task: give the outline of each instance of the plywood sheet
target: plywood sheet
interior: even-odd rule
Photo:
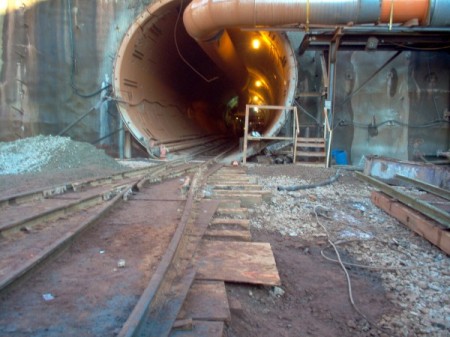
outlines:
[[[205,281],[197,280],[191,287],[181,311],[178,316],[179,320],[192,318],[193,320],[208,321],[229,321],[231,316],[224,281]]]
[[[196,278],[199,279],[220,280],[232,282],[272,285],[280,285],[280,279],[271,247],[269,243],[238,242],[226,241],[211,241],[203,240],[197,253],[198,265],[199,267]]]
[[[195,321],[193,320],[193,325],[192,330],[174,330],[170,333],[170,337],[200,337],[198,336],[205,337],[223,337],[224,331],[224,323],[222,322]]]

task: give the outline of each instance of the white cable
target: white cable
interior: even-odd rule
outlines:
[[[348,288],[348,292],[350,301],[352,306],[357,313],[366,320],[369,324],[377,329],[382,332],[390,335],[390,333],[373,322],[363,313],[361,311],[356,305],[353,298],[352,288],[351,284],[351,280],[347,270],[342,260],[336,245],[331,239],[329,231],[327,229],[320,221],[316,210],[319,207],[323,208],[326,212],[330,210],[321,205],[316,205],[314,208],[314,212],[317,222],[322,228],[326,234],[328,243],[334,248],[339,263],[346,277]]]

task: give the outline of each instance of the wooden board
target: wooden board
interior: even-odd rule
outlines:
[[[435,221],[399,202],[380,192],[373,191],[371,196],[372,202],[378,207],[424,238],[444,251],[445,253],[450,254],[450,233],[444,229]]]
[[[231,317],[224,281],[204,281],[198,280],[193,283],[184,304],[178,316],[178,320],[190,319],[202,321],[230,321]]]
[[[250,229],[250,221],[247,219],[239,219],[219,218],[213,218],[210,224],[210,227],[214,227],[227,226],[241,228],[248,230]]]
[[[240,205],[247,208],[251,208],[262,203],[262,199],[261,195],[251,194],[241,194],[237,193],[229,195],[223,195],[214,193],[213,197],[212,198],[219,200],[227,200],[234,199],[240,201]],[[226,203],[221,203],[220,206],[225,207]]]
[[[236,241],[251,241],[251,234],[249,230],[235,229],[208,229],[203,236],[218,240],[222,239],[226,239]]]
[[[231,282],[272,285],[280,285],[280,279],[271,247],[269,243],[238,242],[226,241],[210,241],[204,240],[200,245],[197,254],[198,266],[197,279],[221,280]]]
[[[174,330],[170,333],[170,337],[223,337],[224,331],[224,323],[222,322],[193,321],[192,330]]]

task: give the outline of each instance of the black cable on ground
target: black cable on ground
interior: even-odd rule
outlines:
[[[277,189],[279,191],[295,191],[309,189],[328,185],[333,183],[338,180],[338,179],[340,175],[340,169],[336,170],[336,174],[332,177],[324,181],[314,184],[299,185],[291,186],[278,186]]]

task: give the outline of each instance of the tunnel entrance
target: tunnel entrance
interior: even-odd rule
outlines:
[[[262,105],[292,105],[297,81],[297,65],[295,56],[288,39],[284,33],[248,29],[244,30],[235,28],[228,31],[239,57],[247,69],[246,95],[242,96],[235,88],[229,74],[214,63],[187,33],[184,27],[182,17],[184,8],[180,8],[180,2],[171,0],[159,2],[149,6],[135,21],[127,32],[117,53],[114,67],[113,86],[119,109],[126,126],[139,143],[146,147],[153,141],[162,142],[200,138],[209,135],[224,135],[233,138],[242,137],[246,103]],[[286,116],[280,112],[270,113],[261,109],[254,109],[250,120],[252,129],[266,135],[276,135],[284,124]]]

